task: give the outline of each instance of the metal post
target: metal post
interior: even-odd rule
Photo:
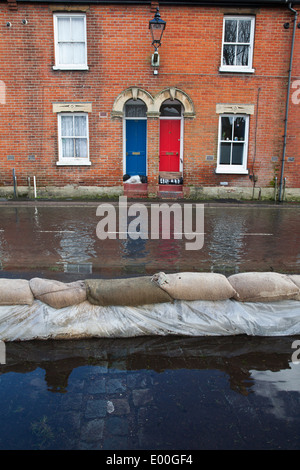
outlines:
[[[288,120],[289,108],[290,94],[291,82],[292,72],[293,56],[295,39],[295,35],[297,23],[297,18],[298,14],[296,10],[292,9],[291,2],[288,7],[290,11],[294,13],[294,21],[292,41],[290,57],[290,62],[288,80],[288,87],[286,105],[285,129],[284,134],[284,142],[282,160],[281,172],[281,176],[279,188],[279,202],[281,202],[282,194],[281,196],[282,190],[283,180],[286,148],[287,136]]]

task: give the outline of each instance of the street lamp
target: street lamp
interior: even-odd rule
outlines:
[[[149,28],[151,32],[152,38],[152,45],[154,46],[155,50],[153,56],[152,54],[152,59],[151,64],[154,66],[159,66],[159,59],[158,48],[161,44],[161,40],[164,30],[166,26],[166,21],[162,20],[159,12],[159,8],[157,7],[155,15],[153,19],[149,21]]]

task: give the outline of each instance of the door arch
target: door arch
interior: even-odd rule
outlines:
[[[194,119],[196,116],[194,105],[192,100],[187,93],[177,88],[173,87],[169,87],[161,91],[154,97],[153,110],[154,113],[159,113],[160,108],[163,102],[168,99],[173,100],[178,100],[182,104],[183,108],[183,118],[190,118]]]
[[[147,176],[147,108],[145,103],[140,99],[128,99],[124,106],[124,125],[123,136],[124,134],[123,144],[124,148],[123,153],[124,153],[123,162],[124,173],[130,176],[140,175],[141,176]]]
[[[183,167],[183,122],[184,124],[183,115],[183,109],[181,102],[175,99],[168,99],[163,101],[160,107],[160,120],[159,143],[159,172],[169,172],[182,173]]]

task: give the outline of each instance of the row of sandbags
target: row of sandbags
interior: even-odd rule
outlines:
[[[78,304],[87,301],[94,305],[105,306],[134,306],[165,303],[177,300],[192,301],[197,300],[218,301],[232,299],[243,302],[270,302],[286,300],[300,300],[300,275],[288,275],[271,272],[255,272],[235,274],[227,278],[223,274],[213,273],[198,273],[188,272],[172,274],[159,273],[149,276],[120,279],[90,279],[68,283],[40,278],[34,278],[29,281],[20,279],[0,279],[0,305],[31,305],[36,299],[54,308],[59,309]]]
[[[271,272],[250,272],[236,274],[227,278],[223,275],[215,273],[185,273],[171,274],[159,273],[154,275],[152,279],[174,299],[183,300],[223,300],[232,298],[238,301],[247,302],[269,302],[285,300],[300,300],[300,275],[288,275]]]

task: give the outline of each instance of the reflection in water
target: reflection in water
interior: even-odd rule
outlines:
[[[281,371],[290,368],[292,350],[291,345],[293,341],[292,337],[268,338],[238,336],[234,337],[216,337],[212,338],[200,337],[160,337],[117,339],[99,339],[35,342],[7,343],[7,364],[0,369],[2,373],[14,371],[23,372],[39,367],[46,369],[46,377],[51,381],[47,384],[51,388],[55,388],[51,382],[52,373],[48,370],[55,365],[56,372],[61,368],[60,379],[64,376],[62,388],[66,388],[69,376],[74,368],[87,365],[102,365],[104,360],[108,367],[113,367],[117,369],[138,370],[149,368],[160,373],[167,369],[218,369],[226,372],[229,376],[229,380],[232,389],[238,392],[251,390],[254,377],[259,379],[259,375],[252,374],[254,370],[260,370]],[[294,376],[295,382],[299,384],[300,375]],[[290,389],[286,380],[286,389],[294,390],[294,384]]]
[[[213,271],[215,266],[220,269],[223,266],[224,274],[232,268],[234,273],[238,272],[244,255],[245,246],[244,242],[245,224],[245,218],[236,212],[232,214],[232,217],[228,217],[227,213],[221,212],[223,213],[217,213],[215,217],[211,217],[208,247],[210,257],[213,261],[212,269]],[[230,257],[225,256],[230,252]]]
[[[239,336],[231,338],[199,338],[161,337],[145,338],[7,343],[7,364],[0,367],[0,449],[29,448],[56,449],[174,449],[275,449],[280,448],[299,449],[300,367],[291,365],[291,338],[261,338]]]
[[[251,271],[274,271],[296,273],[300,273],[300,255],[298,238],[300,229],[299,207],[239,206],[235,207],[229,206],[205,207],[204,244],[202,250],[185,250],[186,238],[178,239],[141,239],[133,240],[128,236],[127,240],[111,239],[99,240],[95,231],[100,218],[96,216],[97,204],[85,206],[27,206],[21,207],[5,206],[1,208],[0,234],[1,238],[2,256],[5,250],[5,266],[7,270],[30,271],[42,269],[46,272],[55,272],[59,269],[74,273],[74,278],[80,278],[84,272],[107,276],[122,276],[134,271],[138,272],[142,269],[150,275],[158,271],[218,271],[228,275],[236,272]]]
[[[4,240],[3,232],[0,232],[0,270],[2,270],[5,265],[5,262],[7,258],[6,251],[7,253],[7,244],[5,238]]]
[[[77,222],[76,225],[69,226],[67,230],[57,234],[55,236],[58,242],[57,252],[60,256],[61,260],[60,263],[62,263],[65,271],[69,272],[71,271],[76,272],[78,266],[78,272],[91,272],[92,268],[92,263],[88,262],[97,255],[94,246],[95,241],[91,236],[89,232],[89,228]]]
[[[162,267],[160,270],[164,271],[165,265],[169,268],[167,269],[176,272],[182,258],[182,255],[184,251],[183,244],[181,241],[173,239],[170,240],[166,239],[158,239],[156,244],[152,246],[152,251],[153,255],[158,262],[160,261]]]
[[[298,420],[298,413],[300,385],[300,368],[299,364],[290,363],[287,369],[276,371],[263,371],[265,372],[254,370],[250,372],[254,383],[253,390],[256,395],[266,398],[269,403],[268,412],[274,414],[275,417],[279,419]],[[290,393],[289,397],[290,397],[289,401],[286,400],[286,394],[283,392],[295,392],[294,394]],[[294,408],[295,414],[292,411]]]
[[[146,240],[139,238],[135,240],[130,238],[125,239],[127,240],[120,240],[121,246],[121,256],[125,258],[126,259],[140,259],[147,258],[148,254],[148,252],[146,248]]]

